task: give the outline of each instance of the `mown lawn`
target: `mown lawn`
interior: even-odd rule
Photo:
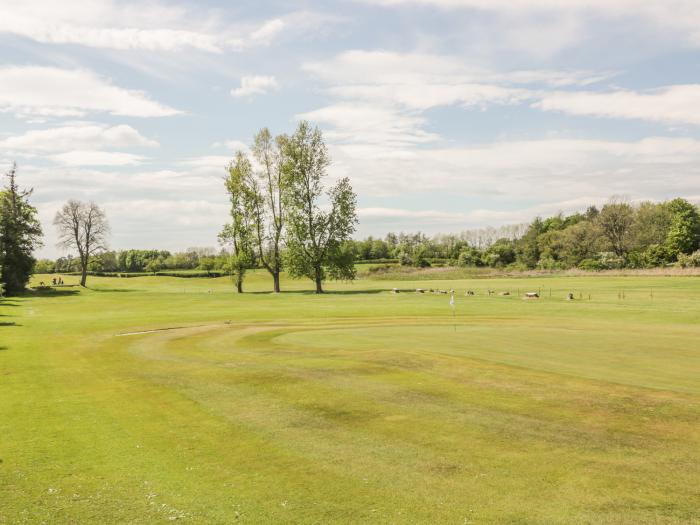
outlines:
[[[329,294],[315,297],[306,281],[283,282],[287,293],[272,296],[265,273],[252,273],[245,296],[236,295],[227,279],[131,278],[90,278],[88,291],[69,286],[0,302],[0,523],[230,523],[677,524],[700,523],[700,279],[691,277],[547,277],[450,281],[362,280],[352,284],[328,284]],[[447,296],[407,292],[416,288],[456,289],[454,317]],[[541,291],[540,300],[522,300],[525,291]],[[487,289],[512,295],[486,295]],[[406,292],[389,294],[394,285]],[[467,288],[478,294],[465,298]]]

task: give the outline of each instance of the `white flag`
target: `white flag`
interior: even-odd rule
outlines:
[[[449,303],[452,308],[454,308],[455,303],[454,300],[454,295],[452,295],[450,301],[450,303]]]

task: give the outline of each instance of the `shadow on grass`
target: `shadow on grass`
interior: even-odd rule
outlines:
[[[318,295],[322,296],[341,295],[361,295],[378,294],[387,291],[380,289],[370,289],[368,290],[362,290],[324,291],[323,293],[319,294],[312,290],[293,290],[281,291],[280,294],[287,295],[287,294],[304,295],[311,295],[313,296]],[[274,293],[270,291],[255,291],[251,292],[244,292],[243,295],[270,295]]]
[[[138,290],[133,289],[113,288],[87,288],[94,292],[100,292],[121,293],[129,293],[137,291]]]
[[[21,326],[14,322],[0,322],[0,327],[8,327],[17,326]]]
[[[30,290],[23,292],[20,296],[27,297],[57,297],[74,296],[79,294],[81,292],[77,289],[44,287],[41,287]]]

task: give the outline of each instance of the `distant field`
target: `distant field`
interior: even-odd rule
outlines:
[[[272,295],[267,274],[254,271],[246,284],[250,293],[237,296],[227,278],[89,278],[89,290],[79,290],[76,277],[67,277],[64,288],[37,292],[0,302],[0,523],[278,523],[625,524],[700,524],[700,278],[687,276],[544,276],[460,279],[447,271],[376,279],[364,278],[352,284],[328,283],[328,294],[315,296],[308,281],[283,281],[283,294]],[[456,290],[454,316],[447,295],[415,294],[414,288]],[[523,300],[523,293],[539,291],[541,299]]]

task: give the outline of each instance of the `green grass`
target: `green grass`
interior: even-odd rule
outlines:
[[[700,279],[692,277],[534,277],[449,281],[363,280],[350,284],[329,284],[327,295],[315,296],[308,281],[284,281],[285,294],[269,295],[270,279],[262,272],[252,272],[247,286],[251,293],[236,296],[228,279],[89,278],[89,291],[72,286],[9,299],[0,304],[0,523],[225,523],[684,524],[700,522]],[[454,318],[445,295],[388,292],[392,287],[456,289]],[[517,294],[535,290],[542,293],[541,300],[524,300]],[[512,296],[488,296],[485,290],[510,291]],[[476,290],[477,297],[464,297],[466,289]]]

